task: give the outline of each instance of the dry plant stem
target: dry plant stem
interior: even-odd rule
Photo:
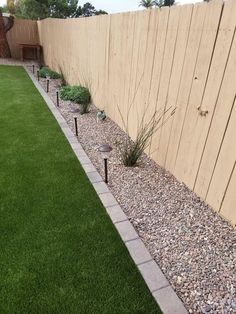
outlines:
[[[142,117],[141,121],[138,126],[136,140],[132,141],[128,132],[129,130],[128,124],[126,124],[125,129],[128,135],[127,139],[124,145],[120,147],[121,157],[122,155],[122,160],[125,166],[135,166],[142,154],[149,145],[150,144],[150,140],[154,133],[158,131],[168,120],[175,112],[175,109],[171,111],[171,107],[170,107],[159,114],[159,111],[155,111],[149,121],[145,123],[146,117],[145,112]],[[119,114],[121,115],[122,122],[124,123],[125,120],[118,105]],[[166,117],[169,112],[170,112],[170,115]],[[128,118],[126,121],[130,120]]]
[[[126,166],[135,166],[142,154],[149,145],[150,144],[150,140],[155,132],[165,124],[168,120],[175,112],[175,108],[171,112],[169,117],[166,118],[166,114],[170,111],[172,107],[163,110],[161,113],[160,110],[156,110],[153,114],[151,118],[145,124],[146,119],[146,115],[149,105],[145,107],[144,112],[142,115],[141,121],[139,121],[139,115],[138,118],[137,133],[136,140],[132,141],[129,130],[129,119],[132,106],[133,106],[144,74],[142,74],[139,81],[130,104],[128,104],[128,110],[125,118],[120,109],[119,105],[117,105],[124,129],[127,135],[127,138],[123,146],[120,146],[120,151],[122,158],[123,164]]]

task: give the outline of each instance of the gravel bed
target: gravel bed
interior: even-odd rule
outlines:
[[[109,161],[109,187],[158,264],[183,302],[190,313],[236,313],[236,231],[206,204],[183,184],[177,181],[175,177],[160,167],[144,153],[138,167],[128,168],[123,166],[120,159],[120,146],[126,137],[125,133],[112,121],[108,118],[103,122],[97,123],[96,116],[98,110],[95,106],[91,106],[90,113],[85,115],[75,114],[70,112],[71,107],[79,107],[74,104],[60,100],[60,111],[74,132],[74,116],[78,119],[79,134],[78,139],[86,152],[99,172],[103,177],[103,161],[98,151],[99,144],[109,143],[113,148]],[[50,90],[49,94],[56,104],[56,88],[60,84],[60,80],[55,80],[50,83]],[[46,87],[45,80],[41,80],[42,87]]]

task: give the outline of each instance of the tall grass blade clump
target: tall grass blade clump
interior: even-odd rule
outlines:
[[[121,148],[121,155],[122,161],[125,166],[130,167],[135,166],[139,160],[142,154],[149,145],[150,144],[150,140],[153,135],[175,112],[175,109],[171,111],[171,107],[160,113],[157,111],[155,111],[151,118],[145,123],[146,117],[145,113],[142,117],[141,122],[138,127],[136,138],[134,141],[130,138],[128,125],[126,124],[125,128],[127,133],[127,138],[125,142]],[[118,108],[118,109],[122,119],[124,125],[125,124],[125,120],[121,113],[119,106]],[[126,119],[127,122],[130,119]]]

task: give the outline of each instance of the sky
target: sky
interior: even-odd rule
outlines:
[[[140,0],[93,0],[87,1],[89,0],[85,1],[78,1],[82,4],[86,2],[90,2],[94,5],[96,9],[102,9],[108,12],[109,13],[123,12],[127,11],[131,11],[136,10],[140,8],[139,5]],[[180,4],[191,3],[195,3],[200,1],[198,0],[178,0],[175,2],[178,2]]]
[[[102,9],[108,12],[109,13],[123,12],[127,11],[131,11],[139,9],[139,4],[140,0],[84,0],[79,0],[79,4],[83,4],[87,2],[91,2],[95,7],[97,9]],[[180,4],[191,3],[201,2],[203,0],[178,0],[176,1]],[[0,6],[5,4],[7,0],[0,0]]]

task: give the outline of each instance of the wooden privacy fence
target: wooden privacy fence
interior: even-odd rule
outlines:
[[[229,0],[224,3],[219,0],[215,0],[208,3],[171,7],[88,18],[60,20],[56,19],[48,19],[38,22],[40,41],[44,51],[45,64],[58,71],[62,70],[69,84],[88,84],[91,90],[94,103],[100,108],[105,109],[109,116],[122,127],[122,120],[119,113],[118,105],[123,116],[127,116],[129,105],[133,103],[129,116],[129,128],[131,136],[135,138],[138,123],[144,113],[147,121],[155,111],[176,106],[176,113],[152,138],[151,145],[147,152],[156,162],[175,175],[178,180],[182,181],[235,226],[236,220],[236,107],[235,103],[236,83],[236,39],[235,35],[236,19],[236,0]]]
[[[37,25],[37,21],[14,19],[14,25],[12,29],[7,33],[7,37],[11,52],[13,58],[19,59],[20,57],[20,52],[19,48],[18,43],[32,44],[36,44],[39,43],[38,29]]]

